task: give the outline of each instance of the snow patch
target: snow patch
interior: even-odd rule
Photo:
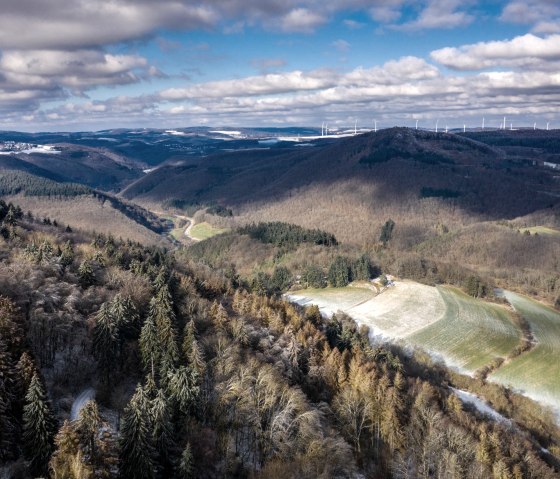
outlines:
[[[472,393],[454,388],[450,388],[457,397],[464,403],[474,407],[480,413],[485,415],[498,422],[506,424],[511,425],[511,421],[496,411],[485,401],[479,397]]]
[[[88,401],[95,398],[95,389],[89,388],[81,392],[74,401],[72,405],[71,410],[70,419],[73,421],[77,419],[81,410]]]

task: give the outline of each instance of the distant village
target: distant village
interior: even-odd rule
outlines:
[[[51,145],[44,145],[21,142],[9,141],[0,142],[0,154],[21,153],[57,153],[60,151],[55,146]]]

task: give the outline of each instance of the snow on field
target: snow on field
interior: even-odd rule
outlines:
[[[511,421],[497,412],[482,399],[475,395],[469,392],[453,388],[450,388],[459,399],[464,403],[474,407],[478,411],[483,414],[493,419],[493,420],[507,424],[511,424]]]
[[[239,131],[218,130],[217,130],[213,130],[211,131],[208,132],[210,133],[225,135],[235,137],[240,137],[243,133]]]
[[[377,295],[370,289],[358,287],[315,289],[304,290],[295,294],[288,295],[288,299],[301,305],[316,304],[324,315],[330,316],[338,311],[346,313],[360,324],[369,325],[372,335],[394,338],[404,338],[441,319],[445,313],[445,304],[436,288],[409,281],[398,281],[395,285],[384,290],[381,294]]]
[[[526,297],[509,291],[504,291],[504,295],[517,312],[529,322],[536,344],[532,350],[517,357],[491,375],[489,379],[518,390],[537,401],[547,404],[560,411],[560,365],[558,361],[560,354],[560,313],[552,308]]]

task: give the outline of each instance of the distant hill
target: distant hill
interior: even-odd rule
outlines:
[[[42,177],[35,176],[21,171],[5,170],[0,170],[0,195],[17,204],[25,211],[31,210],[43,216],[86,230],[93,230],[149,243],[157,243],[161,241],[160,233],[164,231],[166,225],[161,222],[155,215],[140,207],[108,194],[77,183],[58,182]]]
[[[243,210],[251,208],[246,205],[279,202],[312,189],[324,191],[316,199],[316,207],[333,192],[332,188],[343,183],[349,186],[339,199],[349,197],[374,209],[378,205],[392,204],[396,207],[413,202],[420,204],[427,198],[453,199],[453,205],[471,214],[493,218],[520,216],[547,206],[554,201],[552,195],[558,188],[550,174],[524,163],[512,164],[503,150],[457,135],[394,128],[349,138],[330,145],[284,150],[239,151],[185,160],[175,165],[164,165],[127,187],[122,194],[126,198],[144,201],[162,201],[175,198],[189,202],[206,204],[217,203]]]

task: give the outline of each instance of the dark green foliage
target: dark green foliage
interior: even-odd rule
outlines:
[[[337,256],[331,265],[329,269],[328,276],[328,280],[332,287],[343,287],[348,285],[352,280],[352,272],[351,263],[348,258],[341,256]]]
[[[155,469],[153,460],[154,454],[152,435],[152,425],[150,407],[149,401],[145,393],[140,385],[138,385],[135,392],[126,408],[125,407],[121,421],[120,454],[120,477],[123,479],[151,479],[155,477]]]
[[[352,264],[352,281],[361,280],[366,281],[379,274],[379,269],[372,264],[370,258],[364,254]]]
[[[96,282],[96,278],[92,268],[91,264],[88,260],[84,260],[80,265],[78,271],[78,276],[80,284],[84,289],[95,284]]]
[[[34,374],[25,398],[25,405],[23,411],[23,441],[25,456],[30,462],[30,468],[33,473],[37,475],[45,474],[47,470],[48,462],[53,451],[54,445],[54,437],[56,430],[56,422],[48,404],[43,386],[40,381],[38,374]]]
[[[101,424],[101,419],[99,413],[97,404],[95,400],[89,400],[84,405],[80,412],[77,424],[77,431],[83,448],[90,457],[95,457],[97,450],[96,444]]]
[[[325,276],[325,274],[321,268],[315,265],[309,265],[304,271],[301,278],[302,283],[305,287],[314,288],[323,288],[327,286],[327,282]]]
[[[178,469],[178,477],[181,479],[195,479],[193,468],[193,457],[190,445],[188,442],[182,453]]]
[[[210,214],[215,215],[223,217],[232,217],[233,215],[233,211],[229,208],[219,205],[209,207],[206,211]]]
[[[290,287],[292,279],[292,275],[290,271],[285,267],[276,267],[270,279],[270,289],[274,292],[281,292],[286,290]]]
[[[158,476],[163,478],[170,477],[173,471],[177,446],[174,438],[170,404],[164,391],[160,388],[151,402],[150,410],[152,418],[152,438],[155,450]]]
[[[95,191],[86,186],[75,183],[60,183],[55,181],[21,172],[12,171],[8,171],[0,174],[0,195],[14,195],[22,192],[26,196],[43,196],[66,197],[72,197],[84,195],[90,195]]]
[[[475,276],[470,276],[467,280],[465,286],[466,291],[469,295],[477,298],[486,296],[488,292],[488,287],[479,277]]]
[[[294,248],[303,243],[307,243],[328,246],[333,246],[337,244],[337,240],[332,234],[319,230],[313,230],[300,227],[301,226],[280,222],[263,223],[252,224],[239,229],[239,233],[249,235],[251,238],[256,239],[264,243],[269,243],[279,247]]]
[[[460,192],[444,188],[422,187],[420,194],[422,198],[434,197],[443,198],[458,198],[461,194]]]
[[[188,414],[190,410],[194,405],[199,393],[200,389],[198,385],[199,379],[197,372],[193,368],[182,366],[168,372],[167,385],[169,396],[175,403],[182,414]]]
[[[402,158],[406,159],[410,157],[410,153],[404,150],[391,147],[381,147],[366,155],[360,158],[359,162],[363,164],[370,165],[387,162],[388,161],[395,158]]]
[[[191,216],[203,206],[199,203],[175,198],[170,198],[172,199],[166,200],[162,205],[167,208],[173,208],[181,210],[185,212],[189,216]]]
[[[104,379],[107,383],[111,373],[117,365],[119,352],[119,334],[118,327],[109,303],[103,303],[95,318],[95,324],[93,332],[93,350]]]
[[[382,228],[380,236],[380,241],[385,245],[391,240],[394,227],[395,227],[395,222],[390,219],[385,222],[385,223]]]
[[[15,440],[17,429],[15,418],[13,414],[13,404],[17,397],[17,392],[16,372],[11,355],[4,340],[4,335],[0,335],[0,463],[12,458],[14,452]]]

